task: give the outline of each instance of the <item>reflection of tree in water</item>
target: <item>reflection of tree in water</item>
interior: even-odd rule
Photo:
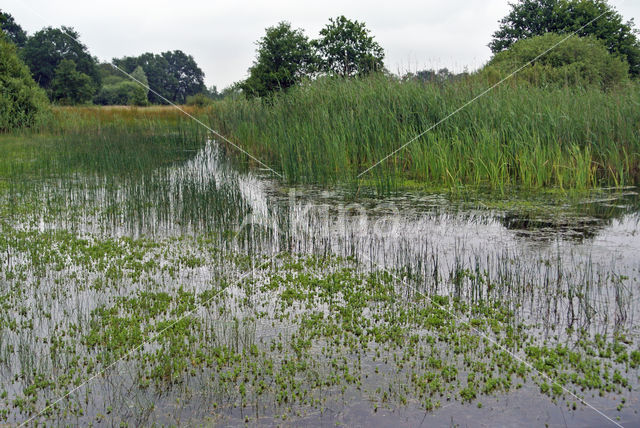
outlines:
[[[531,211],[524,210],[518,211],[507,211],[503,216],[497,217],[501,224],[508,229],[515,231],[516,236],[539,240],[552,240],[559,236],[577,241],[594,238],[602,230],[612,224],[613,220],[620,219],[626,215],[635,214],[640,215],[640,201],[636,193],[626,193],[570,206],[565,209],[543,212],[539,210]]]

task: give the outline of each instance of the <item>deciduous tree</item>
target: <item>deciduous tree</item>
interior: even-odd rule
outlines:
[[[533,65],[522,70],[514,77],[519,80],[523,80],[537,86],[596,86],[604,89],[608,89],[618,85],[628,79],[628,65],[626,61],[608,52],[602,41],[592,36],[586,37],[572,36],[565,40],[566,36],[553,33],[548,33],[542,36],[537,36],[517,41],[512,47],[496,54],[482,72],[494,80],[509,75],[515,69],[534,60]],[[539,58],[541,52],[550,51]]]
[[[22,51],[22,55],[36,82],[47,91],[53,100],[52,85],[57,68],[63,60],[73,61],[76,71],[89,76],[94,91],[101,86],[100,76],[97,66],[97,60],[90,55],[86,47],[79,41],[79,34],[71,28],[64,26],[60,28],[48,27],[36,32],[33,36],[29,37]],[[68,64],[62,68],[67,72],[71,69]],[[70,95],[69,99],[74,98]]]
[[[94,98],[94,103],[104,105],[129,105],[144,106],[148,105],[148,89],[144,86],[148,86],[147,78],[141,66],[137,66],[131,74],[135,81],[109,64],[104,63],[99,65],[102,77],[103,86]]]
[[[196,94],[205,90],[204,79],[204,74],[195,61],[193,57],[179,50],[165,52],[161,54],[145,53],[137,57],[126,57],[113,60],[114,64],[128,73],[133,73],[138,66],[144,71],[151,90],[148,95],[150,102],[156,104],[164,104],[168,103],[163,98],[175,103],[184,103],[187,96]]]
[[[375,71],[382,71],[384,67],[383,63],[384,55],[383,49],[374,39],[364,23],[350,20],[343,16],[334,19],[330,18],[330,23],[320,31],[320,38],[312,42],[321,60],[321,70],[327,73],[333,73],[343,76],[363,75]]]
[[[186,102],[186,97],[190,95],[194,95],[201,92],[206,89],[204,82],[204,74],[192,56],[186,54],[180,50],[175,50],[162,53],[162,57],[167,61],[168,67],[167,72],[170,77],[167,84],[167,89],[171,95],[170,99],[174,102],[182,104]]]
[[[91,79],[88,75],[77,70],[75,62],[69,59],[63,59],[56,67],[51,85],[51,99],[60,103],[69,105],[85,103],[89,102],[95,92],[95,87]]]
[[[7,36],[9,40],[21,48],[27,40],[27,35],[20,25],[16,23],[12,15],[6,12],[2,12],[0,9],[0,28]]]
[[[279,90],[284,90],[298,83],[304,76],[309,75],[314,71],[317,62],[307,37],[301,29],[292,29],[290,23],[281,21],[278,25],[267,28],[265,36],[258,41],[257,58],[249,69],[249,76],[241,85],[242,90],[249,96],[264,96]]]

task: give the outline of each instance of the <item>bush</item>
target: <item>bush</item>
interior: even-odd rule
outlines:
[[[213,104],[214,100],[205,94],[200,93],[192,96],[187,96],[186,101],[186,105],[200,107],[205,107]]]
[[[609,53],[602,42],[592,37],[582,37],[572,36],[565,40],[565,36],[551,33],[518,41],[508,50],[497,53],[481,72],[491,83],[495,83],[534,59],[547,50],[552,49],[520,72],[514,77],[518,81],[524,81],[537,87],[558,86],[584,87],[591,86],[597,86],[603,89],[609,89],[628,80],[629,65],[623,59]]]
[[[7,40],[4,36],[0,34],[0,131],[4,132],[18,128],[32,126],[39,120],[48,108],[48,100],[43,90],[39,88],[32,78],[28,68],[18,57],[15,45]]]
[[[122,80],[116,83],[104,85],[94,99],[94,103],[104,105],[129,105],[144,106],[148,105],[147,94],[147,89],[132,81]]]

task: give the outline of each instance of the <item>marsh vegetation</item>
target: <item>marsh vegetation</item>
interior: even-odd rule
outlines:
[[[639,425],[640,345],[639,332],[640,224],[640,45],[633,26],[603,0],[521,0],[513,4],[489,44],[495,56],[479,70],[457,74],[444,69],[394,75],[384,68],[384,51],[364,23],[341,16],[331,19],[314,40],[285,21],[266,29],[246,79],[221,91],[204,88],[204,74],[191,56],[179,50],[125,57],[99,64],[71,27],[45,28],[29,36],[7,12],[0,12],[0,405],[0,425],[40,426],[275,425],[516,425]]]
[[[488,187],[498,190],[508,187],[579,189],[637,184],[639,179],[639,114],[640,85],[632,83],[609,93],[596,88],[555,87],[545,89],[521,83],[493,89],[490,97],[483,97],[437,126],[416,142],[361,177],[385,192],[412,181],[435,187],[451,188],[460,185]],[[215,128],[234,136],[275,169],[283,172],[290,182],[320,183],[359,182],[358,175],[396,149],[439,122],[490,87],[491,81],[476,77],[440,84],[412,80],[400,81],[380,75],[348,80],[325,79],[291,89],[287,94],[269,100],[225,100],[210,107],[210,121]]]
[[[88,424],[306,423],[317,424],[368,420],[465,424],[467,418],[508,423],[521,419],[525,402],[529,420],[540,422],[607,423],[581,399],[622,423],[635,421],[640,350],[637,337],[638,241],[638,197],[633,188],[598,189],[587,192],[515,194],[505,187],[503,193],[477,189],[449,192],[410,188],[381,197],[375,186],[363,186],[356,198],[349,183],[329,189],[312,185],[289,185],[260,170],[244,167],[240,155],[232,158],[198,126],[169,109],[55,109],[55,123],[45,131],[1,136],[6,155],[1,162],[0,321],[1,415],[3,423]],[[213,111],[192,111],[205,119]]]

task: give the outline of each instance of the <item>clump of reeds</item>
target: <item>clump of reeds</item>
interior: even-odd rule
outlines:
[[[499,188],[506,186],[522,186],[530,188],[553,187],[584,189],[604,185],[625,185],[640,182],[640,111],[638,107],[640,85],[633,83],[607,93],[597,88],[540,88],[515,84],[498,87],[454,115],[361,178],[385,188],[413,180],[432,186],[478,185]],[[358,174],[439,121],[486,89],[488,84],[476,78],[442,84],[401,81],[383,75],[349,80],[325,78],[296,88],[267,100],[225,100],[210,107],[208,113],[211,124],[225,133],[230,134],[252,154],[284,172],[290,182],[328,183],[353,180]]]

